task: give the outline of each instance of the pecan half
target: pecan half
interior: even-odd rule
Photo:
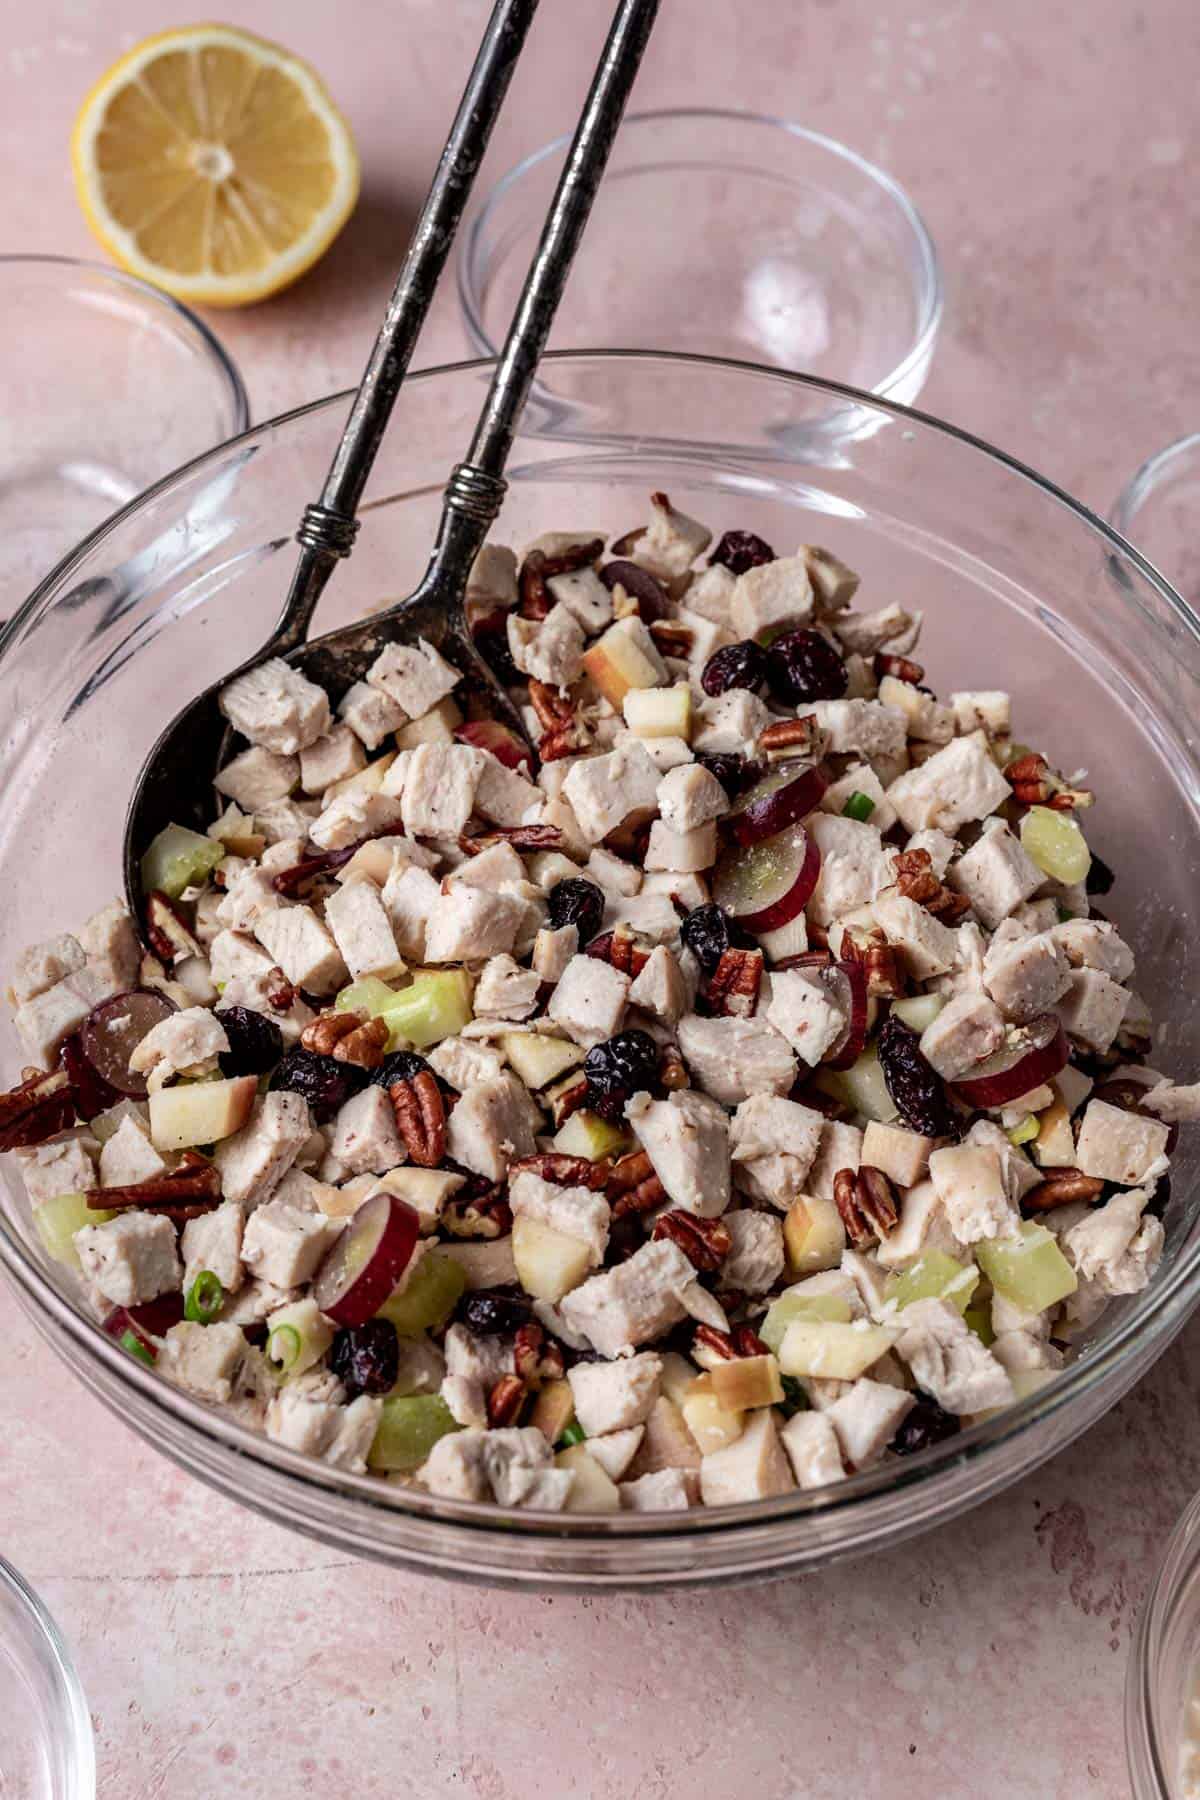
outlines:
[[[693,1341],[695,1350],[708,1352],[710,1359],[729,1361],[742,1357],[770,1354],[769,1347],[748,1325],[736,1325],[727,1333],[707,1324],[697,1324]]]
[[[860,938],[848,931],[844,932],[841,950],[843,960],[860,962],[865,966],[868,998],[899,998],[906,991],[907,979],[897,952],[888,942],[880,928],[872,928],[869,933]]]
[[[265,996],[272,1009],[280,1013],[285,1013],[291,1010],[297,998],[297,991],[294,985],[287,979],[282,970],[276,966],[267,972],[265,979]]]
[[[342,1039],[333,1052],[333,1058],[370,1070],[377,1068],[382,1064],[389,1035],[388,1026],[382,1018],[370,1018],[362,1025]]]
[[[690,1086],[690,1077],[677,1047],[669,1045],[662,1050],[658,1073],[661,1086],[667,1092],[678,1091]]]
[[[528,1390],[536,1390],[546,1381],[563,1379],[564,1361],[560,1346],[552,1339],[548,1339],[543,1327],[539,1323],[531,1322],[520,1327],[514,1337],[514,1372]]]
[[[675,1243],[700,1272],[716,1272],[730,1251],[732,1242],[727,1226],[718,1218],[706,1219],[681,1210],[674,1210],[663,1215],[656,1221],[651,1235],[653,1239],[664,1239]]]
[[[23,1080],[17,1087],[0,1095],[0,1150],[11,1150],[40,1144],[71,1125],[75,1116],[72,1081],[65,1069],[48,1072],[28,1068],[23,1073]]]
[[[508,1374],[499,1378],[488,1393],[486,1407],[489,1427],[497,1428],[511,1426],[515,1424],[526,1404],[527,1390],[522,1380],[515,1374]]]
[[[815,716],[810,714],[798,718],[778,720],[762,730],[757,738],[757,748],[764,755],[786,751],[790,755],[803,751],[811,751],[818,755],[823,747],[823,736]]]
[[[546,585],[547,581],[557,575],[574,571],[596,562],[605,549],[602,539],[582,541],[553,558],[539,549],[531,550],[523,561],[518,578],[521,617],[542,621],[547,615],[551,604]]]
[[[1048,1167],[1043,1170],[1043,1180],[1022,1197],[1021,1206],[1023,1212],[1041,1212],[1076,1202],[1090,1202],[1099,1198],[1103,1192],[1105,1184],[1103,1180],[1089,1176],[1074,1168]]]
[[[888,676],[913,685],[918,685],[924,681],[925,671],[923,666],[904,656],[880,651],[874,657],[873,666],[876,680],[880,681]]]
[[[869,1165],[862,1165],[857,1172],[847,1168],[838,1171],[834,1178],[834,1199],[852,1248],[861,1250],[895,1227],[899,1215],[891,1183],[882,1171]]]
[[[609,963],[612,967],[635,978],[642,971],[649,959],[651,949],[639,942],[630,926],[620,923],[614,930],[594,938],[587,944],[584,953],[591,958]]]
[[[618,1160],[611,1168],[606,1181],[605,1192],[612,1205],[613,1216],[619,1218],[627,1214],[648,1212],[666,1201],[666,1193],[645,1151],[635,1151]]]
[[[529,684],[530,702],[537,717],[544,730],[537,747],[541,762],[557,760],[586,749],[591,741],[591,733],[583,719],[578,715],[573,701],[553,688],[532,678]]]
[[[1095,796],[1090,790],[1070,788],[1062,774],[1050,766],[1044,756],[1036,752],[1031,752],[1007,765],[1003,772],[1019,802],[1026,805],[1042,805],[1057,810],[1070,811],[1085,808],[1093,804]]]
[[[714,1015],[748,1017],[753,1015],[757,1002],[764,964],[763,951],[733,948],[723,951],[716,966],[704,982],[703,995]]]
[[[955,892],[939,880],[933,869],[931,855],[927,850],[918,848],[897,853],[894,863],[896,884],[901,895],[922,906],[934,916],[949,924],[955,924],[971,908],[968,897]]]
[[[500,843],[509,843],[518,851],[554,850],[561,846],[562,834],[558,826],[531,824],[505,828],[498,827],[474,836],[463,835],[458,838],[459,848],[467,855],[478,855]]]
[[[810,968],[818,969],[832,966],[834,959],[829,949],[817,949],[794,954],[781,959],[773,963],[773,970],[783,971],[795,969]]]
[[[456,1196],[447,1201],[440,1218],[440,1223],[448,1235],[456,1238],[493,1240],[511,1233],[513,1220],[511,1210],[499,1187],[496,1186],[479,1195]]]
[[[545,1153],[518,1159],[509,1166],[508,1175],[510,1183],[520,1173],[529,1172],[552,1184],[567,1186],[583,1186],[596,1191],[605,1189],[610,1166],[604,1162],[594,1162],[586,1158],[556,1153]]]
[[[201,946],[189,928],[183,916],[163,892],[154,889],[147,897],[145,915],[146,935],[152,950],[167,966],[183,958],[202,955]]]
[[[399,1132],[412,1162],[422,1167],[436,1168],[446,1150],[446,1114],[444,1100],[436,1078],[431,1070],[423,1070],[411,1078],[393,1083],[388,1090]]]
[[[191,1218],[211,1209],[221,1199],[221,1176],[216,1166],[195,1152],[186,1152],[174,1170],[134,1184],[89,1190],[86,1196],[89,1209],[115,1211],[130,1208],[165,1213],[175,1218]]]
[[[367,1015],[363,1012],[351,1010],[340,1011],[332,1009],[323,1013],[303,1030],[300,1041],[304,1048],[318,1054],[332,1056],[340,1043],[367,1022]]]
[[[696,637],[692,628],[675,621],[660,620],[650,623],[648,630],[661,655],[681,660],[688,660]]]
[[[559,1127],[572,1115],[586,1106],[588,1091],[586,1076],[580,1071],[574,1070],[558,1082],[543,1090],[539,1098],[541,1104],[549,1107],[554,1124]]]

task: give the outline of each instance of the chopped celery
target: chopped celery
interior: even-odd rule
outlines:
[[[875,802],[871,796],[860,791],[856,790],[849,797],[842,810],[843,815],[859,822],[866,822],[875,808]]]
[[[341,990],[336,997],[334,1004],[335,1010],[346,1011],[363,1011],[372,1017],[384,1015],[397,998],[397,990],[377,977],[368,976]]]
[[[1085,880],[1091,864],[1091,856],[1084,836],[1077,822],[1070,814],[1037,805],[1030,807],[1021,822],[1020,832],[1021,845],[1033,862],[1049,876],[1068,887]]]
[[[1050,1230],[1037,1223],[1028,1220],[1020,1226],[1018,1236],[981,1241],[974,1249],[979,1266],[1002,1297],[1027,1312],[1040,1312],[1076,1291],[1078,1279]]]
[[[787,1328],[798,1318],[848,1323],[852,1316],[850,1304],[846,1299],[834,1294],[790,1295],[784,1294],[772,1304],[758,1329],[758,1335],[771,1351],[777,1355]]]
[[[559,1445],[568,1447],[582,1443],[586,1438],[586,1433],[576,1420],[572,1420],[563,1430],[560,1437],[557,1441]]]
[[[584,1109],[570,1115],[553,1140],[553,1149],[561,1154],[581,1156],[593,1162],[622,1150],[630,1143],[629,1133],[618,1126],[609,1123],[590,1111]]]
[[[395,992],[384,1016],[395,1042],[422,1048],[428,1047],[460,1032],[472,1017],[472,985],[470,976],[464,968],[419,971],[409,986]]]
[[[384,1398],[379,1424],[367,1458],[370,1468],[382,1471],[413,1472],[423,1464],[433,1446],[441,1437],[460,1428],[443,1399],[438,1394]]]
[[[75,1234],[85,1226],[107,1223],[117,1216],[113,1211],[91,1209],[83,1193],[66,1193],[53,1196],[37,1206],[33,1213],[33,1223],[47,1255],[71,1269],[79,1270],[80,1264],[74,1241]]]
[[[945,1005],[943,997],[936,994],[922,994],[894,1001],[890,1012],[915,1031],[921,1033],[935,1020]]]
[[[983,1303],[966,1307],[963,1317],[969,1328],[981,1341],[986,1348],[995,1341],[995,1334],[991,1322],[989,1305]]]
[[[817,1076],[817,1085],[824,1091],[852,1107],[854,1111],[881,1123],[887,1123],[897,1118],[897,1109],[888,1092],[875,1045],[870,1045],[850,1068],[841,1072],[822,1069]]]
[[[1016,1147],[1035,1140],[1039,1135],[1039,1121],[1037,1115],[1029,1114],[1006,1133],[1010,1142]]]
[[[447,1320],[466,1284],[466,1276],[462,1266],[447,1256],[430,1251],[416,1262],[410,1278],[402,1281],[380,1308],[377,1316],[389,1320],[401,1337],[418,1338],[424,1331],[438,1328]]]
[[[144,891],[159,890],[172,899],[178,898],[188,887],[202,885],[226,853],[224,844],[217,840],[194,832],[177,824],[169,824],[154,838],[144,854],[141,867]]]
[[[961,1312],[965,1311],[979,1280],[979,1271],[973,1264],[964,1265],[939,1249],[928,1249],[905,1269],[889,1276],[885,1288],[885,1300],[892,1301],[901,1309],[921,1299],[940,1298],[951,1301]]]

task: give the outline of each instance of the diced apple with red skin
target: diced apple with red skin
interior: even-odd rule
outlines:
[[[737,843],[747,846],[782,832],[786,827],[804,818],[818,807],[828,785],[826,775],[819,765],[794,760],[779,764],[743,795],[730,812],[727,822]]]
[[[238,1131],[249,1118],[258,1089],[258,1078],[252,1074],[224,1080],[188,1083],[160,1089],[149,1097],[151,1142],[159,1152],[186,1149],[223,1140]]]
[[[733,847],[720,858],[713,873],[713,899],[748,930],[755,933],[774,930],[786,924],[802,911],[817,885],[822,861],[816,842],[798,822],[777,834],[745,847]]]
[[[625,694],[632,688],[650,688],[659,685],[659,673],[632,636],[618,624],[611,627],[593,644],[583,657],[583,666],[598,689],[618,711],[622,711]]]
[[[367,1200],[326,1256],[313,1282],[312,1296],[321,1311],[342,1326],[359,1326],[372,1319],[392,1294],[410,1260],[419,1235],[420,1217],[414,1208],[394,1194],[379,1193]]]
[[[499,762],[509,769],[531,771],[532,765],[529,750],[508,727],[495,720],[476,720],[460,725],[454,735],[458,741],[492,754]]]
[[[986,1109],[1004,1106],[1050,1081],[1065,1067],[1069,1059],[1069,1046],[1060,1021],[1056,1014],[1043,1014],[1014,1032],[1007,1043],[969,1077],[953,1083],[955,1091],[972,1106]]]

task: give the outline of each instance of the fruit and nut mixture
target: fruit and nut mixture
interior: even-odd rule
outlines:
[[[208,834],[169,826],[145,855],[143,920],[115,905],[20,957],[11,993],[28,1068],[0,1104],[0,1143],[18,1154],[46,1253],[77,1271],[104,1330],[164,1377],[294,1449],[450,1497],[555,1511],[674,1510],[812,1489],[940,1441],[1046,1384],[1113,1297],[1143,1289],[1158,1264],[1176,1123],[1200,1114],[1200,1095],[1147,1067],[1152,1027],[1120,929],[1092,904],[1113,882],[1085,838],[1092,794],[1013,732],[1008,694],[987,689],[936,696],[915,656],[921,617],[897,602],[862,610],[853,571],[815,545],[782,555],[749,531],[711,532],[654,494],[648,523],[607,548],[601,533],[553,531],[523,552],[487,545],[470,578],[467,615],[481,653],[518,702],[536,752],[474,702],[434,647],[389,645],[349,692],[331,696],[278,660],[232,680],[221,706],[245,746],[223,768]]]

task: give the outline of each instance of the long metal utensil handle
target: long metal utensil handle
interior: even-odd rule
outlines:
[[[497,0],[494,7],[403,264],[318,502],[306,507],[297,535],[303,549],[271,648],[278,654],[302,642],[321,591],[338,559],[349,554],[358,529],[357,508],[477,173],[540,0]]]
[[[659,8],[660,0],[625,0],[619,5],[512,321],[466,461],[456,467],[448,486],[438,542],[426,581],[458,573],[464,557],[474,554],[499,510],[506,488],[503,473],[513,438]]]

